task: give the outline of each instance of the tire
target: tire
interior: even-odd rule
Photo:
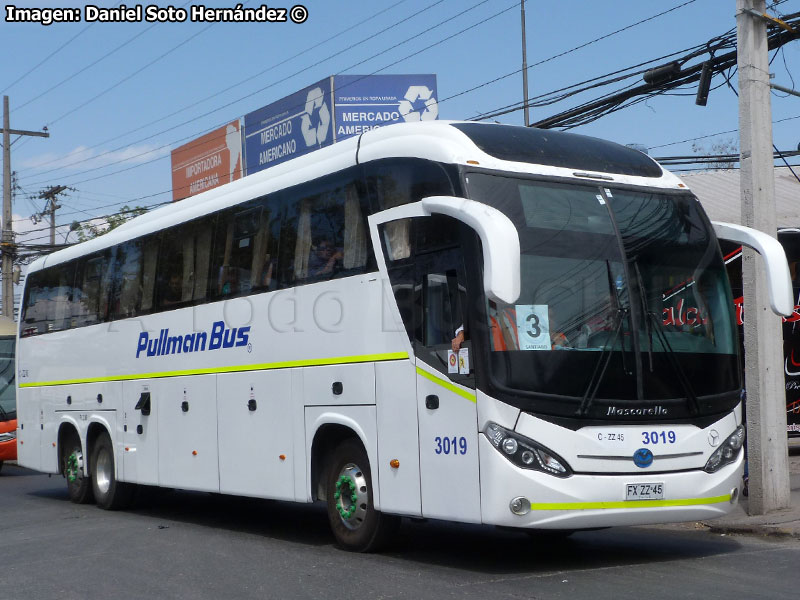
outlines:
[[[96,439],[92,449],[91,470],[91,481],[93,494],[98,506],[106,510],[117,510],[129,506],[133,497],[134,487],[130,484],[117,481],[115,474],[115,465],[113,447],[109,435],[104,431]]]
[[[328,464],[326,492],[327,510],[330,525],[337,543],[343,549],[356,552],[371,552],[379,549],[389,542],[398,528],[400,519],[394,516],[385,515],[374,509],[370,467],[367,455],[360,443],[349,439],[338,446]]]
[[[5,461],[0,461],[0,472],[2,472],[3,462]]]
[[[61,465],[62,473],[67,480],[68,493],[70,501],[77,504],[84,504],[91,503],[93,499],[91,482],[89,478],[83,476],[84,458],[83,451],[80,442],[76,436],[72,436],[66,441],[62,450]]]

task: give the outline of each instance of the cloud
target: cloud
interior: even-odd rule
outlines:
[[[27,169],[42,170],[48,170],[63,169],[73,171],[82,171],[116,165],[124,165],[139,164],[154,160],[170,154],[170,147],[145,144],[127,147],[122,149],[110,151],[97,150],[84,146],[78,146],[66,154],[46,153],[20,161],[20,166]]]

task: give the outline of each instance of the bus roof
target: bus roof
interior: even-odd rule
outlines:
[[[169,204],[132,220],[105,235],[37,259],[28,268],[28,273],[119,244],[119,243],[221,210],[248,200],[321,177],[358,164],[386,158],[420,158],[449,164],[474,165],[482,168],[573,179],[578,176],[605,175],[596,179],[626,184],[662,188],[687,188],[680,180],[642,153],[611,142],[564,132],[532,130],[516,126],[447,121],[389,124],[323,148],[181,201]],[[523,143],[531,144],[542,160],[520,160],[518,148],[503,147],[496,141],[514,133],[525,138]],[[598,160],[611,155],[613,160]],[[586,158],[591,154],[595,158],[590,161]]]

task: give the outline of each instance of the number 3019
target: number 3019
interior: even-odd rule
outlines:
[[[437,436],[435,439],[435,453],[448,455],[451,454],[458,454],[465,455],[467,452],[467,441],[465,437],[441,437]]]

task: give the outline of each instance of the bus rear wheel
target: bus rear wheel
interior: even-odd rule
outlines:
[[[84,457],[82,447],[77,437],[72,437],[65,443],[62,455],[62,472],[67,480],[68,493],[70,501],[77,504],[84,504],[92,502],[93,498],[92,492],[92,488],[90,479],[84,476]]]
[[[338,545],[346,550],[358,552],[368,552],[378,550],[388,542],[396,531],[399,524],[399,517],[385,515],[376,510],[373,505],[372,484],[368,458],[362,446],[355,441],[349,440],[338,446],[329,464],[326,489],[327,511],[331,528]]]
[[[91,465],[91,481],[93,493],[98,506],[107,510],[115,510],[124,508],[130,504],[134,489],[132,485],[117,481],[115,474],[115,463],[112,443],[108,434],[104,431],[97,438],[93,447]]]

